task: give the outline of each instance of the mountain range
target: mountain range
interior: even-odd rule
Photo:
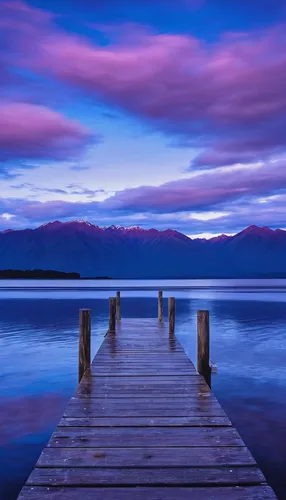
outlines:
[[[81,277],[108,276],[114,278],[207,278],[286,277],[286,231],[280,229],[272,230],[266,227],[251,226],[233,236],[222,235],[208,240],[202,239],[192,239],[181,233],[171,229],[160,231],[153,229],[146,230],[135,226],[124,228],[119,226],[101,227],[93,225],[85,221],[76,221],[64,222],[54,221],[34,229],[0,231],[0,269],[38,269],[80,273]]]

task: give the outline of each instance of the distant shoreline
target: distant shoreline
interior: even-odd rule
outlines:
[[[81,280],[85,279],[94,280],[109,280],[113,278],[103,276],[88,278],[82,278],[79,273],[69,273],[53,271],[37,271],[39,270],[31,271],[6,270],[4,271],[0,271],[0,280],[11,279],[11,280],[16,279],[21,279],[25,280],[29,279],[50,280],[60,280],[64,279],[71,280]]]
[[[79,273],[73,272],[66,272],[50,270],[42,270],[38,269],[30,270],[15,270],[9,269],[7,270],[0,270],[0,279],[45,279],[49,280],[49,279],[53,280],[58,279],[82,279]],[[101,276],[103,277],[95,277],[89,279],[110,279],[112,278]]]
[[[33,270],[13,270],[9,269],[7,270],[0,270],[0,280],[53,280],[51,281],[60,280],[68,280],[91,281],[95,280],[100,281],[100,280],[105,281],[113,280],[118,281],[148,281],[152,280],[161,281],[168,281],[172,280],[181,281],[191,280],[195,281],[204,280],[247,280],[255,279],[259,280],[268,279],[286,279],[286,273],[274,273],[254,275],[234,276],[207,276],[165,277],[154,277],[114,278],[107,276],[84,277],[79,275],[81,273],[71,272],[66,272],[50,270],[41,270],[37,269]]]

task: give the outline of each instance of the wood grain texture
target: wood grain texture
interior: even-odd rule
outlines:
[[[240,466],[255,465],[255,461],[246,447],[210,447],[206,449],[198,447],[184,447],[176,454],[174,448],[170,447],[157,447],[139,448],[61,448],[55,449],[46,447],[43,451],[37,463],[37,467],[144,467],[183,467]]]
[[[114,297],[110,297],[109,300],[109,332],[115,332],[116,324],[116,298]]]
[[[164,292],[160,291],[158,293],[158,319],[160,323],[163,322],[163,293]]]
[[[114,398],[112,402],[108,397],[105,402],[101,400],[98,403],[96,400],[90,401],[87,404],[85,400],[75,400],[69,403],[64,413],[64,417],[101,417],[135,417],[151,417],[149,418],[159,417],[221,417],[225,416],[225,412],[218,404],[214,405],[206,404],[195,404],[195,403],[188,407],[184,406],[165,408],[164,405],[156,404],[150,404],[150,401],[146,401],[142,400],[141,403],[136,405],[136,407],[132,406],[132,398],[128,400],[129,405],[123,405],[115,404],[120,401]]]
[[[198,428],[188,427],[179,427],[174,430],[172,427],[155,428],[149,427],[122,427],[114,428],[108,427],[104,428],[100,427],[95,429],[90,427],[84,428],[71,427],[67,428],[58,427],[48,443],[48,447],[129,447],[169,446],[180,447],[190,447],[194,446],[198,447],[225,446],[243,446],[244,444],[237,432],[233,427],[221,427],[217,428],[207,427]]]
[[[210,389],[202,375],[198,374],[175,335],[169,328],[169,322],[160,322],[156,319],[123,319],[116,322],[116,334],[109,330],[90,367],[86,370],[57,427],[46,446],[20,495],[20,500],[111,500],[271,500],[276,498],[251,454]],[[112,314],[115,322],[115,301]]]
[[[86,370],[90,368],[91,360],[91,313],[89,309],[81,309],[79,315],[79,322],[80,326],[79,337],[79,349],[78,372],[78,381],[80,382]]]
[[[175,298],[173,297],[169,297],[168,300],[168,308],[169,326],[169,332],[170,334],[174,334],[175,328]]]
[[[116,318],[119,322],[121,319],[121,304],[120,295],[120,291],[117,291],[116,294]]]
[[[27,485],[54,486],[65,486],[63,485],[77,486],[84,484],[88,486],[110,485],[111,483],[115,486],[124,485],[137,486],[149,484],[153,486],[167,485],[188,486],[193,485],[200,486],[208,484],[214,486],[218,484],[231,485],[241,484],[256,485],[265,483],[265,479],[261,471],[255,467],[239,467],[183,468],[161,468],[157,467],[153,468],[97,468],[35,468],[27,481]]]
[[[107,488],[102,487],[98,488],[90,487],[86,488],[80,487],[39,487],[35,486],[29,487],[24,487],[20,495],[19,500],[76,500],[82,499],[87,500],[273,500],[277,499],[272,489],[267,486],[262,485],[260,486],[252,486],[216,487],[215,488],[205,487],[198,488],[194,487],[131,487],[126,488],[122,487],[118,488],[115,487]]]
[[[62,418],[59,424],[59,427],[144,427],[148,426],[155,427],[200,427],[204,426],[211,427],[227,427],[232,425],[230,421],[227,417],[214,417],[202,416],[180,417],[121,417],[113,417],[115,416],[107,418],[93,417]]]
[[[197,362],[198,372],[203,375],[208,385],[211,386],[211,379],[210,356],[210,347],[209,324],[209,311],[201,310],[197,312],[197,346],[198,344]]]

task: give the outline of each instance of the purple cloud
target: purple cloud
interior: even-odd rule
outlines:
[[[171,227],[189,234],[201,232],[220,232],[238,230],[253,223],[275,227],[285,226],[286,175],[285,161],[281,161],[270,165],[266,164],[261,167],[233,169],[224,169],[202,172],[193,177],[167,183],[157,187],[145,186],[119,192],[102,202],[92,201],[67,202],[60,200],[41,202],[37,200],[18,200],[12,199],[0,200],[0,212],[14,215],[12,222],[16,224],[20,220],[23,227],[29,222],[34,225],[56,219],[66,220],[75,219],[86,219],[97,224],[109,225],[113,224],[134,225],[141,225],[165,229]],[[200,217],[196,218],[196,214],[204,212],[207,218],[207,212],[219,212],[216,220],[204,220]],[[73,189],[72,184],[67,189]]]
[[[43,223],[58,219],[64,221],[76,219],[85,219],[94,224],[109,226],[113,224],[126,226],[137,225],[147,228],[167,229],[171,227],[186,234],[236,232],[252,224],[262,226],[266,225],[273,228],[285,227],[285,211],[286,195],[281,195],[277,198],[268,200],[264,204],[257,201],[240,201],[228,208],[227,212],[214,220],[200,220],[190,214],[179,213],[157,214],[148,213],[147,217],[138,213],[131,216],[113,211],[106,211],[96,202],[89,202],[73,203],[61,201],[53,202],[44,202],[21,199],[0,199],[0,230],[11,228],[35,227]],[[1,213],[8,213],[15,216],[10,220],[1,219]]]
[[[17,46],[18,54],[14,63],[48,74],[70,86],[80,89],[107,103],[118,106],[166,132],[182,136],[187,144],[204,150],[194,160],[193,167],[211,167],[266,159],[285,150],[286,108],[285,80],[286,76],[286,38],[284,25],[259,32],[245,33],[226,33],[219,41],[208,44],[191,36],[163,34],[157,35],[139,27],[129,26],[125,35],[105,46],[100,46],[78,36],[69,35],[56,27],[50,14],[17,1],[22,8],[12,11],[14,3],[6,5],[1,23],[8,39],[13,47]]]
[[[239,169],[222,169],[218,171],[208,171],[192,177],[166,183],[160,186],[145,186],[121,191],[101,203],[105,209],[129,212],[138,212],[165,213],[198,210],[211,210],[218,207],[222,204],[236,202],[240,199],[248,199],[252,197],[267,196],[286,190],[286,170],[285,159],[273,164],[267,163],[260,167]]]
[[[68,119],[61,114],[46,107],[37,105],[17,102],[0,102],[0,159],[5,160],[13,160],[18,158],[25,159],[65,159],[79,153],[85,145],[89,143],[93,137],[91,132],[86,128],[76,121]]]

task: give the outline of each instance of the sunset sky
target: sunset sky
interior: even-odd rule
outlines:
[[[35,0],[27,2],[0,0],[0,229],[34,227],[52,220],[85,219],[97,225],[138,225],[144,228],[175,229],[192,236],[236,232],[251,224],[276,228],[286,226],[286,0]]]

